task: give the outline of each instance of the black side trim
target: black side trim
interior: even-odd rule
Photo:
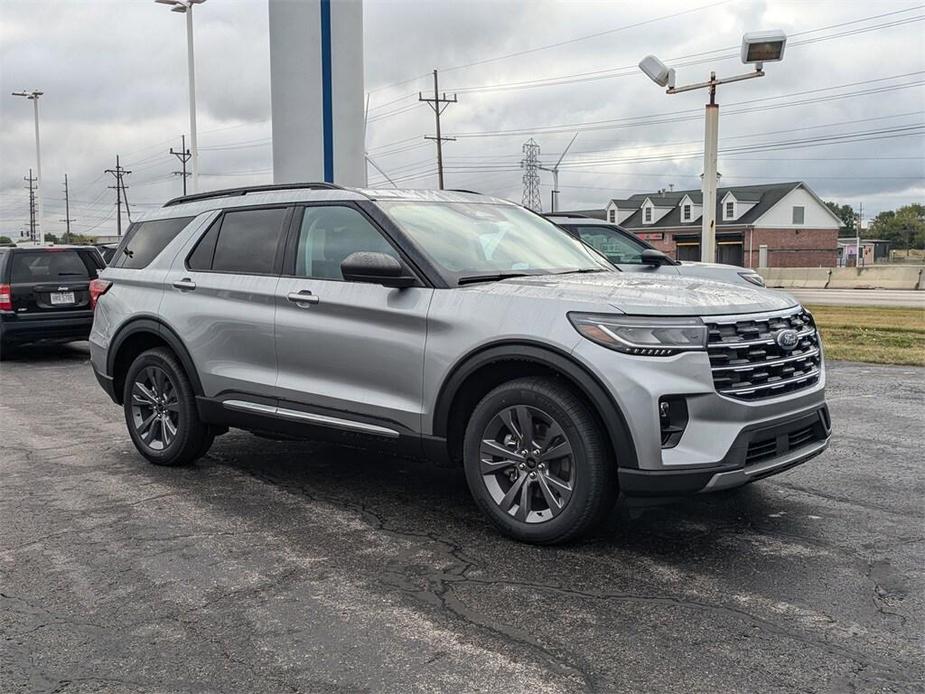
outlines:
[[[116,397],[114,385],[114,380],[111,376],[100,374],[93,366],[93,372],[99,384],[115,404],[120,404],[118,398]]]
[[[130,336],[140,333],[151,333],[163,339],[171,348],[179,359],[190,380],[194,393],[198,396],[204,393],[198,372],[188,351],[180,337],[168,326],[156,317],[150,316],[132,320],[119,329],[110,344],[107,355],[106,377],[115,378],[114,367],[116,359],[121,348]],[[121,399],[115,401],[121,403]]]
[[[620,467],[638,468],[638,460],[635,446],[623,413],[596,377],[566,353],[542,343],[516,342],[503,341],[487,345],[464,357],[455,365],[442,386],[437,399],[434,416],[434,436],[446,438],[449,427],[449,415],[454,399],[470,375],[482,367],[498,361],[514,359],[541,364],[559,372],[576,384],[593,405],[603,421]]]

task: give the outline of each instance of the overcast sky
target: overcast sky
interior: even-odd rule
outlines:
[[[668,96],[633,67],[647,52],[678,63],[678,83],[742,71],[737,48],[743,32],[780,27],[792,37],[783,63],[766,65],[766,78],[721,87],[720,169],[724,186],[803,179],[824,198],[864,206],[865,217],[912,202],[925,202],[925,11],[920,3],[829,0],[552,1],[546,0],[430,1],[365,0],[366,89],[371,93],[367,146],[375,162],[405,187],[436,187],[434,145],[421,139],[433,129],[432,111],[416,101],[418,88],[427,88],[433,67],[442,69],[441,87],[460,96],[445,113],[444,132],[460,139],[446,145],[447,186],[474,189],[521,201],[521,145],[533,135],[549,165],[577,131],[579,135],[559,174],[562,208],[603,207],[607,199],[666,187],[697,188],[701,169],[704,92]],[[104,172],[120,153],[135,216],[181,192],[176,160],[168,154],[188,125],[184,18],[149,0],[0,0],[0,234],[16,236],[29,218],[24,178],[35,161],[31,103],[8,94],[21,89],[42,88],[41,119],[47,230],[59,232],[64,215],[63,176],[68,172],[75,231],[114,234],[113,178]],[[268,20],[266,0],[210,0],[195,12],[202,188],[217,188],[271,181]],[[543,203],[548,207],[550,174],[541,172]],[[384,181],[370,170],[370,184]]]

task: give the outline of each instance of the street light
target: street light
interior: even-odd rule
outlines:
[[[702,184],[703,198],[701,256],[702,262],[715,262],[715,225],[717,185],[718,131],[719,106],[715,101],[716,87],[721,84],[746,80],[764,76],[763,63],[782,61],[787,37],[782,30],[760,32],[748,33],[743,36],[741,50],[741,59],[744,64],[752,64],[755,68],[753,72],[717,79],[715,72],[711,72],[709,81],[679,86],[675,86],[675,71],[653,55],[646,56],[639,64],[640,69],[660,87],[667,87],[666,94],[673,94],[705,88],[710,89],[710,100],[705,109],[705,140]]]
[[[36,181],[35,194],[38,204],[38,215],[37,224],[39,232],[39,241],[40,245],[44,245],[44,215],[43,200],[41,190],[41,183],[42,179],[41,168],[40,145],[39,117],[38,106],[39,97],[43,95],[43,91],[34,90],[13,92],[12,95],[26,98],[33,101],[34,109],[34,121],[36,156]]]
[[[559,166],[577,137],[579,133],[576,133],[563,151],[555,165],[552,167],[537,166],[538,169],[553,173],[553,187],[551,193],[551,212],[558,212],[559,189],[558,178]]]
[[[189,98],[190,121],[191,183],[192,192],[198,192],[198,177],[199,173],[195,97],[195,76],[193,38],[193,6],[205,2],[205,0],[154,0],[157,3],[171,6],[171,11],[186,14]]]

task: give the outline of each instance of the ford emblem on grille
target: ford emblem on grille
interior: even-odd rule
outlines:
[[[783,350],[788,352],[794,349],[797,345],[799,341],[799,335],[797,331],[792,329],[785,329],[777,332],[775,338],[777,345]]]

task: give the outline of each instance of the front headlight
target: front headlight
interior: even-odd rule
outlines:
[[[699,318],[643,317],[603,314],[568,313],[569,320],[580,334],[598,344],[624,353],[642,356],[669,356],[685,351],[704,350],[707,342],[707,328]]]
[[[760,287],[765,287],[766,285],[764,278],[760,274],[752,272],[739,272],[738,275],[748,282]]]

